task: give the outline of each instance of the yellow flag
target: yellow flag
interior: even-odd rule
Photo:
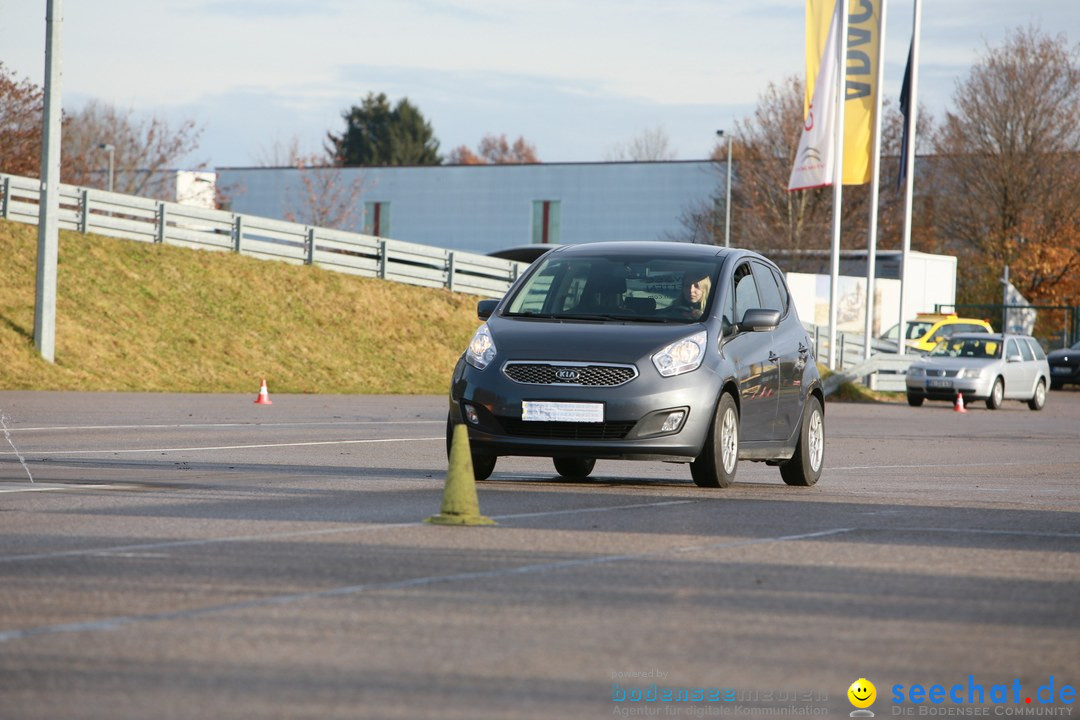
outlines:
[[[848,46],[845,67],[845,123],[843,162],[843,185],[855,185],[869,183],[871,175],[870,163],[877,78],[878,47],[880,42],[880,13],[882,0],[846,0],[849,12]],[[804,100],[804,117],[813,96],[814,84],[822,58],[836,0],[806,0],[806,92]]]

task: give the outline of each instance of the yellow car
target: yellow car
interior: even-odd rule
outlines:
[[[994,331],[989,323],[980,319],[959,317],[955,314],[918,313],[915,319],[909,321],[906,325],[906,342],[908,350],[923,354],[928,353],[941,340],[958,333],[990,333]],[[880,338],[896,342],[898,335],[898,326],[895,325]]]

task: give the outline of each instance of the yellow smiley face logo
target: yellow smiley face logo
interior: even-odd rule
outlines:
[[[857,708],[866,708],[873,704],[876,698],[876,688],[872,683],[864,678],[860,678],[849,687],[848,692],[849,701]]]

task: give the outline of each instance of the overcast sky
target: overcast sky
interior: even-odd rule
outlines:
[[[305,152],[320,151],[326,132],[343,130],[342,112],[371,92],[385,92],[392,102],[407,96],[431,122],[444,154],[460,144],[474,148],[486,132],[526,137],[546,162],[603,160],[612,148],[651,128],[662,127],[679,159],[704,159],[715,145],[715,131],[749,115],[768,84],[804,72],[804,0],[596,0],[529,2],[502,0],[69,0],[63,5],[63,107],[73,111],[92,97],[141,114],[157,113],[176,123],[189,117],[204,127],[199,150],[184,160],[189,168],[203,161],[211,167],[259,165],[295,137]],[[938,118],[949,105],[953,90],[987,46],[999,46],[1009,31],[1030,25],[1080,43],[1080,7],[1076,0],[929,0],[924,3],[919,99]],[[0,60],[18,75],[41,84],[44,78],[45,0],[0,0]],[[912,28],[913,0],[890,0],[887,14],[885,88],[887,97],[897,97]]]

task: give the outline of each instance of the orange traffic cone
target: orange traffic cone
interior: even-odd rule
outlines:
[[[254,402],[256,404],[261,404],[268,405],[273,404],[269,397],[266,380],[262,378],[260,389],[257,398]]]
[[[965,407],[962,395],[963,394],[958,392],[955,403],[954,407],[954,411],[961,413],[966,413],[967,411]]]

